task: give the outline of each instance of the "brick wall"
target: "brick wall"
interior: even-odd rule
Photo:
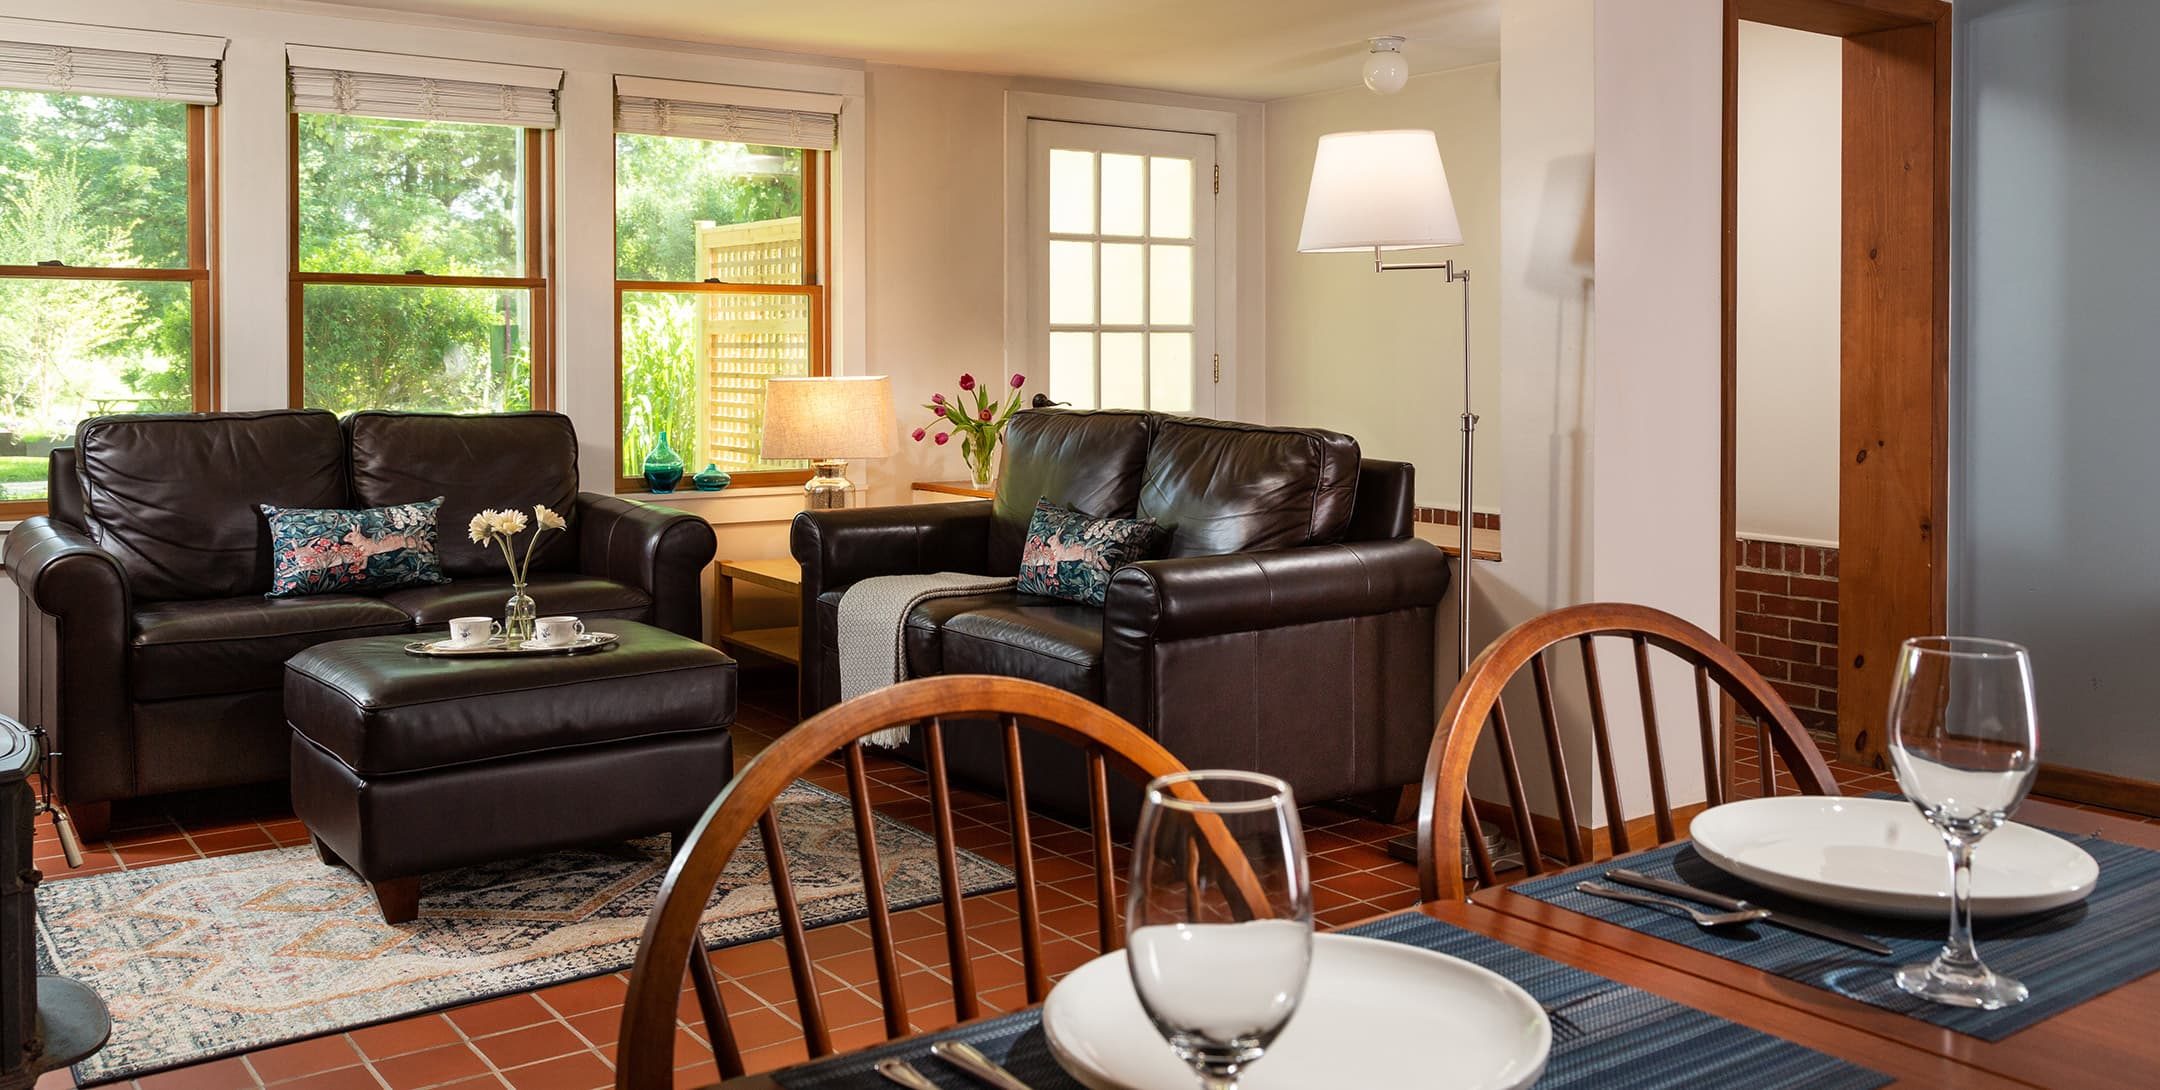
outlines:
[[[1735,629],[1739,652],[1784,696],[1803,725],[1819,733],[1835,734],[1837,705],[1838,549],[1743,538],[1736,541]]]

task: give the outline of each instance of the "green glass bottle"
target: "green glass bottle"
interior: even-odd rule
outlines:
[[[666,431],[661,431],[657,444],[646,457],[643,464],[643,476],[651,493],[672,493],[685,475],[685,462],[670,446]]]

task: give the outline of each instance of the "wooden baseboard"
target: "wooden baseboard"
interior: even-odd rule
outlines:
[[[2040,765],[2032,790],[2033,794],[2160,818],[2160,784],[2088,770],[2044,763]]]
[[[1551,859],[1564,859],[1566,842],[1562,824],[1556,817],[1533,813],[1531,821],[1542,854]],[[1481,820],[1496,823],[1511,839],[1517,836],[1512,808],[1507,803],[1478,799],[1472,801]],[[1594,859],[1613,855],[1613,841],[1607,826],[1577,827],[1585,849]],[[1628,820],[1624,829],[1631,848],[1639,849],[1657,843],[1655,816],[1648,815]],[[1673,819],[1676,835],[1685,837],[1693,817],[1707,808],[1707,803],[1694,803],[1674,808]]]

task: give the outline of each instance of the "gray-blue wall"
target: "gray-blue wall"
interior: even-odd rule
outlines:
[[[1950,612],[1953,630],[2019,640],[2034,651],[2046,762],[2160,781],[2160,3],[2155,0],[1956,0],[1955,136]]]

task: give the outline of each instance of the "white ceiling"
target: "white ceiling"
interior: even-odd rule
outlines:
[[[1499,0],[771,0],[337,0],[354,6],[796,52],[956,70],[1096,82],[1262,100],[1356,85],[1366,38],[1387,34],[1404,36],[1413,72],[1429,72],[1499,59]]]

